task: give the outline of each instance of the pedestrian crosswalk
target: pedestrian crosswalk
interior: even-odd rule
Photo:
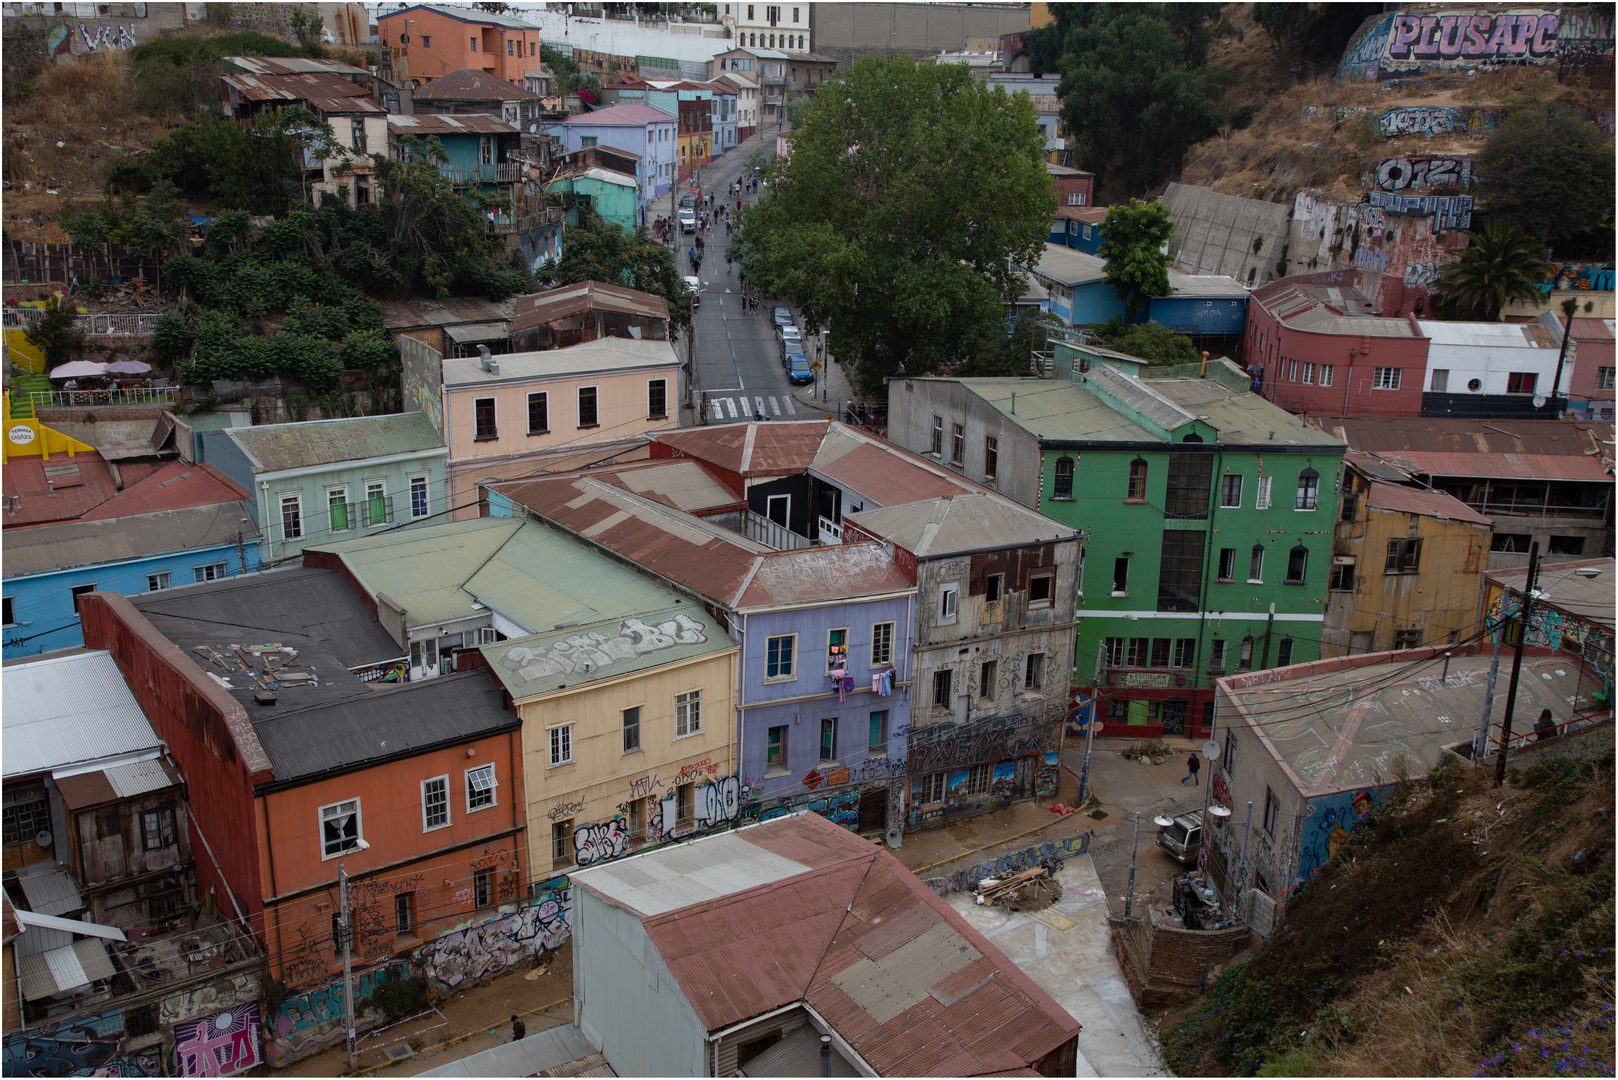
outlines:
[[[722,397],[707,397],[707,408],[711,422],[742,421],[752,420],[759,416],[766,418],[795,417],[797,413],[790,395],[764,396],[737,395]]]

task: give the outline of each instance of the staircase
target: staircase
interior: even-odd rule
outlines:
[[[18,372],[12,376],[10,391],[11,419],[30,419],[35,417],[31,394],[36,391],[49,392],[52,388],[49,378],[45,374],[26,372]]]

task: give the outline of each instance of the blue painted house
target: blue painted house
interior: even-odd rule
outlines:
[[[5,463],[8,510],[14,498],[18,515],[28,517],[53,502],[75,515],[31,525],[7,525],[3,535],[4,577],[4,658],[8,660],[83,644],[78,612],[80,594],[97,591],[136,594],[169,589],[259,570],[259,535],[247,508],[248,491],[207,466],[172,461],[158,466],[124,463],[116,475],[94,451],[76,454],[71,462],[23,458]],[[118,490],[117,483],[131,474],[141,476]]]
[[[1057,244],[1099,257],[1099,248],[1104,238],[1104,225],[1108,212],[1108,207],[1060,205],[1053,220],[1048,243]]]
[[[1245,331],[1248,291],[1233,277],[1218,275],[1187,275],[1171,268],[1168,272],[1171,290],[1170,296],[1151,297],[1146,313],[1147,319],[1173,331],[1198,337],[1242,335]]]
[[[1022,268],[1048,293],[1042,308],[1071,325],[1079,326],[1103,323],[1114,316],[1124,318],[1125,307],[1105,280],[1105,262],[1097,256],[1048,241],[1036,265]]]
[[[389,115],[387,121],[390,156],[403,161],[411,152],[409,139],[436,140],[448,158],[440,166],[441,173],[457,187],[477,187],[480,191],[505,197],[514,209],[519,203],[516,187],[523,181],[522,164],[509,158],[521,145],[520,125],[486,114],[441,114],[418,113]],[[491,224],[510,226],[510,213],[491,218]]]
[[[632,101],[607,108],[571,116],[562,121],[544,126],[542,131],[559,139],[565,153],[596,146],[611,146],[640,156],[639,184],[643,216],[657,197],[667,194],[675,180],[679,144],[676,116],[640,101]]]

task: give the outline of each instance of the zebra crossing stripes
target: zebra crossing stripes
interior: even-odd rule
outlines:
[[[773,418],[797,416],[791,395],[769,396],[738,395],[723,397],[710,397],[707,404],[712,421],[751,420],[756,416]]]

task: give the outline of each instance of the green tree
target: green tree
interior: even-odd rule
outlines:
[[[1121,320],[1113,319],[1101,328],[1101,337],[1106,348],[1146,360],[1153,365],[1165,365],[1192,362],[1198,358],[1198,352],[1190,338],[1170,330],[1157,323],[1145,322],[1126,327]]]
[[[1063,76],[1058,88],[1065,121],[1074,134],[1080,164],[1097,173],[1098,187],[1112,197],[1141,192],[1178,172],[1189,145],[1214,135],[1225,118],[1220,99],[1234,76],[1229,69],[1204,67],[1211,18],[1217,17],[1217,5],[1133,4],[1055,4],[1057,24],[1039,30],[1034,50],[1042,67],[1053,62]]]
[[[439,168],[449,160],[437,139],[408,139],[403,147],[404,161],[373,154],[386,251],[402,272],[404,287],[413,292],[424,288],[439,297],[454,295],[459,279],[475,267],[486,267],[503,246],[489,231],[486,214],[510,211],[509,199],[485,193],[474,187],[456,188]],[[486,286],[502,284],[496,280],[480,282]],[[516,280],[504,283],[521,285],[527,282]]]
[[[1465,233],[1469,245],[1456,253],[1457,259],[1443,267],[1435,284],[1442,312],[1501,322],[1504,306],[1514,301],[1533,303],[1541,299],[1539,287],[1546,277],[1546,251],[1543,245],[1512,224],[1496,222],[1485,226],[1481,231]]]
[[[1047,312],[1032,309],[1022,313],[1013,324],[1009,334],[1002,328],[984,332],[974,343],[967,359],[955,368],[954,374],[961,377],[1024,377],[1030,374],[1033,352],[1045,349],[1049,338],[1066,328],[1059,318]]]
[[[45,297],[42,315],[35,325],[26,329],[24,335],[28,342],[41,351],[47,371],[70,361],[83,342],[84,332],[76,325],[77,311],[59,292]]]
[[[676,329],[689,325],[691,297],[669,249],[653,238],[643,226],[630,234],[586,208],[579,208],[579,225],[569,231],[561,260],[541,271],[546,289],[587,280],[615,283],[663,297],[668,302],[670,323]]]
[[[1478,159],[1479,197],[1486,203],[1490,220],[1510,223],[1553,247],[1597,227],[1612,228],[1615,178],[1613,149],[1593,125],[1562,104],[1553,103],[1543,107],[1514,111],[1493,130]]]
[[[1308,3],[1260,2],[1253,5],[1253,17],[1269,38],[1273,46],[1291,62],[1334,63],[1367,16],[1380,14],[1382,6],[1376,3]]]
[[[747,280],[768,295],[787,297],[801,309],[811,328],[829,326],[831,352],[853,362],[860,392],[885,393],[884,379],[899,371],[924,372],[963,358],[963,346],[1000,322],[1025,283],[1010,263],[1030,264],[1042,250],[1056,202],[1043,161],[1044,137],[1029,99],[977,81],[963,65],[917,65],[908,58],[862,60],[822,87],[795,136],[791,157],[772,166],[768,192],[742,215],[738,246]]]
[[[1145,306],[1148,297],[1169,295],[1166,258],[1161,249],[1172,235],[1174,227],[1166,203],[1145,203],[1132,198],[1127,205],[1113,207],[1109,212],[1104,229],[1104,238],[1098,249],[1099,256],[1106,261],[1105,279],[1126,307],[1125,326],[1133,322],[1135,312]]]

